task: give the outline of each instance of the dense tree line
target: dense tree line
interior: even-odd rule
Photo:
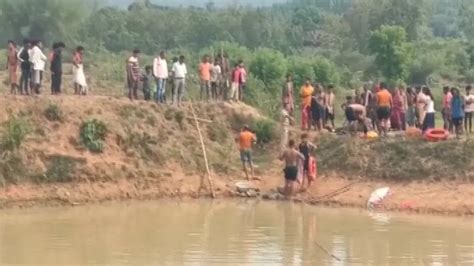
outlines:
[[[125,10],[112,7],[100,7],[92,1],[40,0],[0,0],[0,27],[3,33],[0,38],[5,44],[7,39],[20,40],[24,37],[42,38],[46,44],[61,40],[74,45],[81,44],[89,50],[117,53],[137,48],[150,55],[162,50],[185,54],[197,62],[199,56],[205,54],[215,54],[223,49],[234,59],[241,58],[247,61],[256,84],[261,84],[273,92],[286,72],[293,72],[298,82],[307,76],[323,83],[332,83],[347,87],[357,87],[365,80],[387,79],[394,82],[419,83],[441,80],[474,82],[474,0],[297,0],[264,8],[234,7],[219,9],[210,3],[204,8],[173,8],[158,6],[146,1],[138,1]]]

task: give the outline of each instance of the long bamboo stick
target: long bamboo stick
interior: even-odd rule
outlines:
[[[197,117],[192,102],[190,102],[190,104],[194,119],[198,132],[200,140],[202,150],[206,168],[207,173],[207,177],[211,191],[212,198],[214,198],[216,197],[213,184],[211,175],[209,167],[207,155],[205,146],[204,142]],[[202,187],[202,183],[201,181],[201,185],[199,191]]]

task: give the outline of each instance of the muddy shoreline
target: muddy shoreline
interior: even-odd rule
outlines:
[[[368,195],[376,188],[382,186],[389,186],[394,194],[384,201],[383,210],[409,213],[430,214],[449,216],[474,216],[474,185],[470,183],[453,181],[445,182],[425,182],[393,183],[377,181],[356,181],[333,177],[323,177],[318,179],[312,188],[307,192],[298,194],[294,199],[294,201],[317,205],[333,207],[345,207],[365,209]],[[177,182],[164,182],[160,180],[121,180],[113,182],[68,183],[54,184],[29,184],[15,185],[0,189],[0,209],[19,208],[26,208],[40,206],[74,206],[112,201],[169,199],[176,200],[210,198],[210,193],[204,190],[199,196],[198,191],[200,180],[200,176],[186,177],[188,182],[184,183],[179,179],[172,179]],[[220,199],[241,197],[234,190],[235,180],[215,180],[216,198]],[[252,183],[260,190],[262,194],[274,190],[280,183],[280,178],[273,176],[268,176]],[[335,191],[351,183],[349,190],[333,197],[325,198],[316,202],[310,202],[315,199]]]

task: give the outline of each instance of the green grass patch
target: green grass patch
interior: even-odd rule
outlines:
[[[96,119],[94,119],[83,122],[80,129],[80,140],[81,144],[89,150],[89,151],[99,153],[103,152],[104,146],[104,141],[108,132],[107,128],[104,122]]]

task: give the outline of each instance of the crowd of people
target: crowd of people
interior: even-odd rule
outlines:
[[[168,68],[166,54],[163,50],[159,54],[153,61],[152,65],[146,65],[144,74],[141,72],[139,59],[140,51],[136,48],[130,57],[126,60],[127,80],[130,100],[138,99],[138,91],[141,86],[145,100],[153,100],[159,103],[167,103],[166,90],[169,85],[171,88],[171,98],[172,104],[181,105],[186,91],[186,81],[188,73],[185,56],[181,55],[172,59],[172,67]],[[199,74],[200,84],[200,99],[207,101],[242,101],[245,93],[247,72],[241,59],[235,64],[233,69],[230,69],[228,55],[224,53],[220,53],[213,59],[207,55],[203,56],[200,63],[197,68]]]
[[[346,101],[340,106],[345,115],[345,121],[342,127],[353,132],[360,128],[366,133],[371,130],[377,130],[380,135],[386,135],[389,130],[398,131],[403,131],[410,127],[416,127],[424,132],[435,127],[435,100],[430,88],[426,86],[406,87],[401,86],[389,89],[385,83],[380,83],[373,86],[368,84],[364,86],[363,92],[356,90],[350,95],[346,96]],[[299,91],[301,111],[301,129],[306,130],[314,129],[318,131],[324,130],[335,131],[334,119],[336,110],[335,105],[336,97],[333,84],[325,87],[319,84],[313,85],[308,78]],[[465,87],[464,94],[456,87],[444,87],[441,113],[444,121],[443,127],[451,133],[460,134],[464,131],[472,133],[472,116],[474,112],[474,94],[470,85]],[[288,75],[282,89],[282,104],[285,112],[293,117],[294,109],[294,87],[291,76]]]
[[[7,61],[6,66],[8,73],[11,94],[32,95],[41,94],[42,85],[47,62],[49,61],[51,78],[51,94],[56,95],[61,93],[63,69],[63,60],[62,51],[67,46],[62,42],[54,42],[49,56],[46,56],[43,52],[43,45],[41,40],[36,40],[24,39],[22,47],[18,48],[14,41],[8,41],[7,54]],[[83,60],[84,48],[80,46],[75,49],[72,61],[73,63],[73,83],[75,94],[80,95],[87,95],[88,89],[83,67]],[[21,74],[19,80],[17,75],[18,67],[20,68]]]
[[[25,39],[22,47],[18,48],[14,41],[8,41],[7,56],[7,62],[6,66],[9,76],[9,82],[12,94],[32,95],[41,93],[43,78],[47,63],[49,61],[51,76],[51,94],[60,94],[62,90],[63,58],[62,54],[65,47],[64,42],[55,42],[48,57],[44,54],[42,40],[35,40]],[[136,48],[126,62],[126,77],[128,88],[128,96],[132,101],[139,98],[138,91],[142,90],[144,100],[152,100],[158,103],[167,103],[166,88],[171,87],[171,100],[173,104],[181,105],[185,95],[188,72],[186,64],[186,59],[183,55],[173,58],[169,69],[165,51],[161,51],[153,61],[142,70],[140,66],[140,51]],[[196,69],[199,73],[200,85],[200,99],[208,101],[213,100],[243,101],[246,84],[247,73],[243,61],[239,60],[231,70],[228,55],[222,51],[213,59],[207,55],[203,57]],[[75,49],[72,57],[73,69],[73,79],[74,93],[78,95],[85,95],[89,92],[83,66],[84,48],[80,46]],[[22,71],[19,81],[17,75],[18,68]]]

